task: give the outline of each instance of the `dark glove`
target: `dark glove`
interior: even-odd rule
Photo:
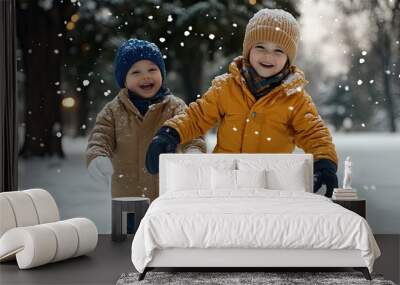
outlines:
[[[314,193],[318,191],[324,183],[326,186],[326,191],[325,196],[330,198],[332,196],[334,188],[338,188],[338,179],[336,174],[337,168],[336,164],[332,161],[328,159],[320,159],[314,163]]]
[[[159,155],[163,153],[175,153],[177,146],[180,142],[180,137],[178,132],[174,128],[164,126],[160,128],[160,129],[153,138],[148,148],[146,155],[146,159],[145,164],[147,171],[151,174],[157,174],[159,171]]]

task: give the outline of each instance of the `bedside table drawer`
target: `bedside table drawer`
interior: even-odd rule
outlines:
[[[332,199],[333,202],[342,206],[343,207],[356,213],[364,218],[366,218],[366,201],[365,199],[349,200],[336,200]]]

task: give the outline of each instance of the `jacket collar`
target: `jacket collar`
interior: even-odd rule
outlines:
[[[301,92],[308,83],[309,82],[305,79],[304,72],[293,64],[290,68],[290,74],[283,80],[281,85],[272,90],[271,93],[276,93],[279,91],[283,91],[288,97],[298,92]],[[240,71],[243,63],[243,57],[239,56],[232,61],[229,66],[229,73],[231,73],[235,80],[243,89],[247,90],[247,93],[251,94],[248,88],[245,80],[242,75]]]

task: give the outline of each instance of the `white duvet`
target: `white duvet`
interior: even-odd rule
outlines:
[[[339,249],[359,249],[367,267],[372,272],[374,260],[380,256],[380,252],[369,226],[365,219],[354,213],[334,203],[323,196],[305,192],[250,189],[241,191],[228,192],[209,193],[195,191],[173,192],[164,194],[154,201],[141,222],[132,244],[132,261],[136,269],[141,273],[152,258],[155,249],[176,248],[264,248]]]

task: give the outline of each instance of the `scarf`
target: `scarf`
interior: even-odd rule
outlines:
[[[142,116],[144,116],[148,110],[150,105],[158,103],[162,101],[166,95],[167,95],[171,94],[169,89],[163,86],[162,86],[158,92],[153,96],[150,98],[143,98],[138,95],[132,91],[128,90],[128,95],[130,100],[133,104],[139,111]]]
[[[249,61],[243,58],[243,64],[241,70],[242,75],[245,79],[248,87],[251,92],[256,99],[257,100],[272,91],[276,87],[280,85],[285,78],[289,75],[290,71],[290,65],[288,60],[282,71],[275,75],[267,78],[261,77],[251,65]]]

